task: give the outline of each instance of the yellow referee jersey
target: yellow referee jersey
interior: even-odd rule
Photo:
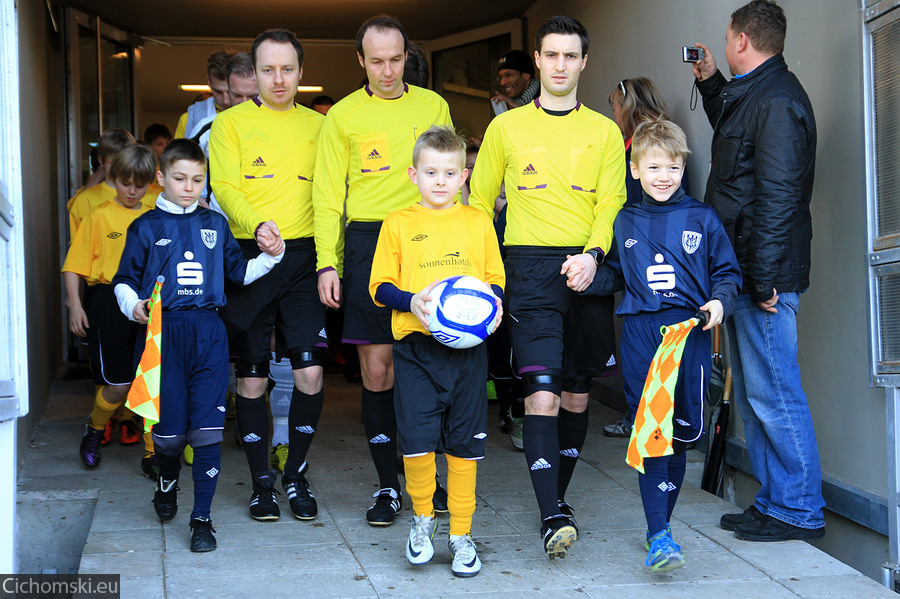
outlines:
[[[624,147],[620,131],[612,121],[580,104],[565,116],[550,115],[536,102],[499,115],[489,125],[477,159],[471,186],[470,204],[492,216],[495,199],[504,180],[508,206],[505,245],[599,248],[605,253],[609,250],[613,235],[613,222],[626,197]]]
[[[278,111],[267,108],[256,98],[219,113],[213,122],[210,138],[209,151],[211,185],[217,201],[227,215],[234,236],[239,239],[252,239],[260,222],[272,220],[277,224],[284,239],[313,237],[312,186],[319,133],[324,116],[297,104],[287,111]]]
[[[404,92],[399,98],[388,100],[377,97],[365,87],[340,100],[327,114],[320,138],[314,185],[315,231],[318,271],[329,266],[340,271],[343,243],[343,221],[345,198],[347,222],[360,221],[381,221],[393,211],[410,206],[419,200],[418,188],[410,182],[406,171],[412,164],[412,150],[417,137],[433,125],[452,125],[447,103],[435,92],[406,84]]]
[[[505,287],[505,274],[495,231],[491,220],[475,208],[457,203],[450,208],[439,210],[425,208],[418,204],[392,213],[384,220],[372,264],[369,291],[374,301],[376,289],[383,283],[391,283],[401,290],[416,293],[434,281],[457,275],[471,275],[491,285]],[[392,330],[394,338],[398,340],[413,332],[428,333],[412,312],[400,312],[392,310]]]

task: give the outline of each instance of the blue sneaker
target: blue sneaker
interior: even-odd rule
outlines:
[[[644,546],[644,549],[648,551],[650,550],[651,543],[651,539],[653,535],[652,536],[648,529],[646,533],[646,538]],[[666,526],[665,531],[669,533],[670,537],[672,535],[671,530],[670,523],[667,522]]]
[[[658,572],[666,571],[682,567],[685,563],[685,558],[679,545],[675,543],[671,535],[671,533],[668,529],[658,533],[650,538],[650,547],[645,565],[650,567],[651,571]]]

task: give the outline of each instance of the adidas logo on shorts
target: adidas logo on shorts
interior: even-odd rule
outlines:
[[[325,328],[324,327],[319,331],[318,336],[324,339],[327,339],[327,336]]]
[[[219,470],[214,467],[209,470],[205,473],[211,478],[214,478],[219,472]]]
[[[248,443],[257,442],[261,440],[261,438],[254,433],[251,433],[243,437],[243,441]]]
[[[534,471],[539,470],[552,468],[551,464],[544,459],[540,458],[530,466],[530,470]]]
[[[381,444],[390,442],[391,440],[389,437],[383,434],[380,434],[376,436],[369,440],[369,443],[374,444]]]
[[[578,458],[580,455],[576,448],[567,448],[569,449],[560,450],[560,455],[572,458]]]
[[[673,484],[670,482],[661,482],[657,487],[663,492],[669,492],[675,490],[677,487]]]
[[[315,432],[314,428],[308,425],[305,425],[301,426],[295,427],[295,430],[301,433],[308,434],[314,434]]]
[[[607,367],[611,367],[616,365],[617,364],[616,360],[615,355],[611,355],[608,361],[606,362],[605,366]]]

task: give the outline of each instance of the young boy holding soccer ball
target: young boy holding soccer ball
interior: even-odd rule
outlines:
[[[450,551],[454,576],[474,577],[482,567],[470,534],[475,505],[476,463],[484,454],[487,420],[486,384],[487,359],[485,343],[466,349],[454,349],[437,342],[429,332],[431,290],[443,279],[457,275],[470,275],[492,286],[498,312],[492,330],[498,325],[501,315],[500,301],[505,277],[493,223],[480,211],[454,201],[469,172],[464,166],[466,142],[450,128],[434,126],[422,134],[415,143],[409,176],[422,195],[419,203],[391,214],[383,221],[372,265],[369,290],[376,304],[392,308],[393,349],[395,380],[394,395],[400,446],[403,454],[407,493],[412,500],[414,515],[406,548],[407,559],[414,565],[428,563],[434,555],[432,540],[437,527],[432,500],[435,487],[435,450],[443,450],[448,462],[447,492],[450,517]]]

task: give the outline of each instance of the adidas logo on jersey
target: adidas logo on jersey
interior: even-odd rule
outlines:
[[[487,437],[487,434],[484,432],[480,432],[472,436],[476,439],[483,439]]]
[[[676,489],[677,487],[673,484],[670,482],[662,482],[657,486],[661,491],[662,492],[670,492]]]
[[[266,165],[265,161],[263,160],[261,156],[260,156],[251,163],[252,166],[259,167],[265,167]]]
[[[169,244],[173,240],[164,238],[159,240],[155,243],[155,245],[163,247]]]
[[[251,433],[243,437],[243,441],[248,443],[257,442],[261,440],[261,438],[254,433]]]
[[[387,436],[383,434],[380,434],[369,440],[369,443],[374,444],[381,444],[390,442],[391,439]]]
[[[547,462],[544,458],[539,458],[530,466],[530,470],[534,471],[552,468],[551,464]]]
[[[638,243],[638,241],[632,238],[629,238],[625,243],[625,247],[630,249],[632,247]]]
[[[560,450],[560,455],[567,457],[574,458],[578,458],[580,455],[576,448],[567,448],[569,449]]]
[[[367,155],[367,159],[377,159],[381,158],[380,154],[378,153],[376,149],[374,149]]]
[[[527,175],[536,174],[537,170],[535,168],[532,164],[528,164],[528,166],[523,169],[522,173],[523,175]]]
[[[607,362],[606,362],[605,366],[608,367],[616,366],[617,362],[616,361],[615,355],[611,355]]]
[[[214,478],[219,472],[220,471],[216,468],[214,467],[207,471],[206,472],[207,476],[210,478]]]
[[[305,425],[301,426],[295,427],[295,430],[301,433],[308,434],[314,434],[315,432],[314,428],[308,425]]]
[[[116,239],[122,236],[122,233],[116,232],[112,232],[108,234],[107,237],[111,239]]]
[[[411,239],[411,241],[421,241],[427,238],[429,236],[422,234],[418,234]]]

